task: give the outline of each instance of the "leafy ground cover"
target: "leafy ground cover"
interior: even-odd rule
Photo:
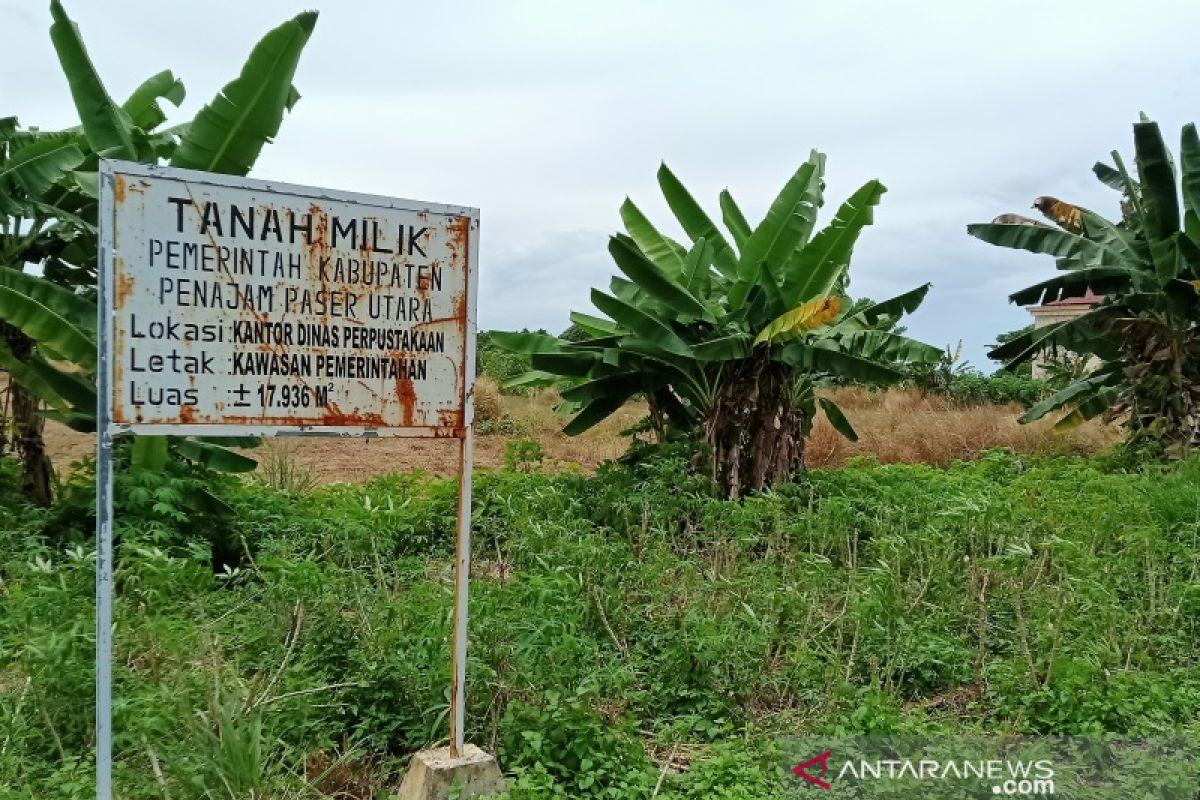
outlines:
[[[469,687],[469,738],[496,753],[513,778],[510,798],[650,798],[771,798],[777,787],[774,736],[799,733],[1098,732],[1200,734],[1200,461],[1135,470],[1114,458],[1032,457],[998,451],[944,468],[854,461],[740,503],[718,502],[701,479],[682,479],[683,461],[665,456],[583,472],[542,473],[521,459],[477,477]],[[123,798],[371,796],[395,787],[409,753],[446,735],[454,482],[415,473],[291,494],[230,478],[214,487],[239,513],[229,530],[196,531],[181,500],[191,475],[175,472],[120,480],[116,682],[117,786]],[[6,463],[0,505],[0,796],[19,798],[89,797],[92,778],[93,559],[89,541],[89,475],[78,472],[59,506],[46,511],[21,505]],[[244,561],[214,573],[205,536],[222,536]]]

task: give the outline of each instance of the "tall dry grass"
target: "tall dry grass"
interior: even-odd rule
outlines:
[[[1022,410],[1016,406],[959,406],[943,396],[922,396],[918,391],[894,389],[877,393],[849,387],[830,394],[860,434],[857,444],[843,438],[821,417],[808,440],[808,464],[812,467],[838,466],[853,456],[872,456],[884,463],[925,463],[942,466],[957,460],[971,460],[994,446],[1029,454],[1091,454],[1105,449],[1120,439],[1120,430],[1094,422],[1067,433],[1054,432],[1048,422],[1022,426],[1016,421]],[[544,390],[529,396],[501,396],[493,383],[482,381],[477,394],[481,419],[506,417],[514,424],[504,428],[515,432],[476,436],[475,463],[482,467],[502,467],[506,441],[525,436],[540,442],[550,469],[574,463],[588,470],[625,453],[631,439],[621,434],[646,415],[645,403],[633,401],[608,419],[580,436],[570,437],[561,432],[567,420],[553,411],[560,398],[555,391]],[[337,481],[358,482],[383,474],[417,468],[440,474],[454,474],[458,464],[458,444],[452,440],[307,438],[288,443],[285,451],[254,450],[247,453],[263,462],[267,479],[323,483]],[[95,452],[95,436],[76,432],[52,421],[46,425],[46,444],[57,469],[65,475],[73,461]]]
[[[648,413],[643,401],[631,402],[602,422],[583,434],[575,437],[563,434],[562,429],[569,419],[556,413],[555,406],[562,400],[555,390],[544,389],[527,396],[502,396],[503,413],[516,421],[523,435],[539,441],[548,458],[556,461],[593,467],[607,460],[614,459],[624,454],[632,438],[621,433],[639,422]]]
[[[1094,421],[1071,431],[1055,432],[1050,420],[1022,426],[1017,420],[1024,410],[1018,405],[963,406],[942,395],[923,396],[918,390],[900,389],[873,392],[859,388],[842,388],[828,394],[844,411],[859,435],[858,443],[843,438],[821,415],[808,440],[808,464],[812,467],[835,467],[856,456],[873,456],[882,463],[922,463],[944,466],[957,460],[973,460],[992,447],[1007,447],[1019,453],[1044,455],[1097,453],[1110,447],[1120,439],[1119,429]],[[560,431],[567,420],[552,410],[560,398],[554,391],[543,391],[527,397],[501,397],[504,413],[519,421],[524,434],[540,442],[548,457],[557,461],[592,466],[625,453],[630,438],[620,434],[646,415],[646,406],[641,402],[627,404],[622,410],[583,435],[569,438]]]
[[[990,448],[1007,447],[1019,453],[1044,455],[1065,454],[1094,454],[1110,447],[1121,437],[1118,429],[1095,420],[1071,431],[1055,432],[1049,419],[1022,426],[1017,420],[1024,410],[1018,405],[961,406],[944,396],[923,394],[911,388],[872,392],[859,388],[842,388],[828,394],[841,407],[859,435],[859,442],[851,442],[838,434],[822,416],[815,425],[808,442],[807,459],[810,467],[838,466],[853,456],[873,456],[883,463],[924,463],[943,466],[957,460],[972,460]]]
[[[502,396],[497,382],[492,378],[485,376],[477,378],[474,387],[474,418],[479,421],[491,421],[499,419],[503,413]]]

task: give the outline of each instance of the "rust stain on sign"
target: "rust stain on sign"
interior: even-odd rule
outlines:
[[[415,408],[417,401],[416,393],[411,379],[405,378],[399,378],[395,384],[395,394],[401,405],[404,425],[410,426],[414,425]]]
[[[132,166],[111,180],[114,257],[111,281],[113,419],[119,429],[172,425],[252,428],[264,432],[309,431],[323,427],[424,431],[434,435],[461,436],[466,417],[468,348],[474,342],[470,310],[473,280],[471,252],[477,229],[475,210],[350,195],[318,189],[270,186],[251,180]],[[137,177],[137,192],[126,191],[130,177]]]
[[[118,258],[116,264],[115,295],[115,304],[119,307],[125,305],[133,291],[134,285],[134,281],[127,273],[124,267],[124,260]]]
[[[357,426],[365,426],[375,428],[387,427],[387,424],[381,415],[372,413],[355,412],[349,413],[344,412],[334,403],[330,403],[323,414],[321,419],[323,425],[336,427]]]

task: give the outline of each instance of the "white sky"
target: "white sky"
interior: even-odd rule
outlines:
[[[1048,193],[1115,216],[1117,195],[1094,180],[1089,167],[1115,147],[1129,153],[1132,123],[1141,109],[1160,122],[1173,149],[1182,123],[1200,118],[1200,2],[1181,0],[946,2],[451,2],[326,2],[295,79],[303,98],[259,161],[254,175],[291,182],[481,207],[481,328],[566,327],[568,309],[587,310],[587,290],[613,275],[605,238],[621,224],[616,210],[627,193],[664,229],[675,229],[653,175],[663,159],[717,218],[716,194],[727,185],[753,222],[813,146],[828,153],[826,219],[861,182],[877,176],[890,188],[856,251],[851,292],[881,299],[931,279],[935,289],[909,324],[910,333],[940,347],[964,339],[967,359],[990,372],[984,349],[997,333],[1025,324],[1028,316],[1005,296],[1053,271],[1051,259],[992,248],[965,235],[965,225],[1007,211],[1026,212],[1035,196]],[[256,39],[303,7],[274,0],[192,3],[67,1],[102,76],[118,102],[153,72],[170,67],[188,86],[188,98],[171,120],[187,119],[237,72]],[[16,113],[24,124],[52,128],[75,123],[69,93],[48,38],[48,2],[0,2],[6,57],[0,61],[0,115]]]

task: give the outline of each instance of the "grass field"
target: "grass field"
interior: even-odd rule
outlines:
[[[589,797],[638,798],[770,798],[777,794],[776,736],[783,734],[1035,732],[1200,733],[1200,462],[1132,471],[1121,459],[979,451],[999,437],[1035,453],[1103,446],[1100,431],[1065,439],[1005,425],[1002,410],[955,409],[900,393],[876,398],[842,396],[860,421],[864,441],[820,457],[836,462],[871,451],[871,431],[912,431],[878,460],[917,458],[935,435],[977,460],[940,466],[854,462],[813,471],[795,483],[737,505],[717,500],[671,456],[593,472],[525,462],[477,475],[467,737],[496,753],[512,776],[510,800]],[[413,473],[288,492],[232,477],[216,485],[236,517],[206,528],[186,506],[187,474],[123,476],[118,484],[117,785],[122,798],[373,797],[396,787],[409,754],[446,736],[454,482]],[[91,794],[93,601],[89,474],[78,473],[59,504],[48,512],[21,506],[6,466],[0,507],[0,797],[83,798]],[[537,425],[549,424],[546,399],[504,401],[507,412]],[[241,564],[213,574],[210,540],[240,552]],[[993,422],[983,433],[952,427],[983,419]],[[614,431],[591,441],[620,443]]]

